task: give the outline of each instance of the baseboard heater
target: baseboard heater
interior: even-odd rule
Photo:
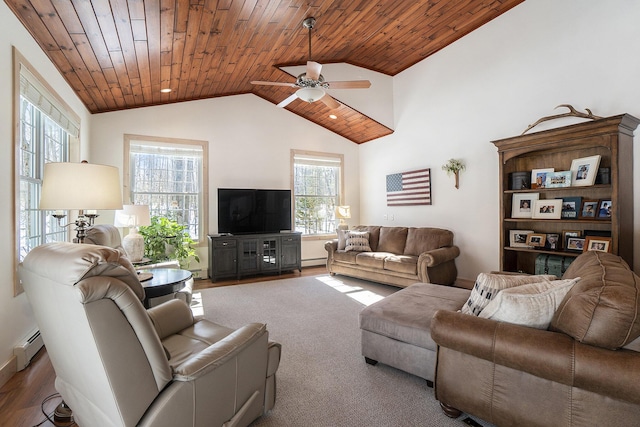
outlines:
[[[14,354],[16,357],[17,370],[20,371],[26,368],[29,364],[31,360],[35,355],[43,346],[44,344],[39,330],[36,330],[18,346],[14,347]]]

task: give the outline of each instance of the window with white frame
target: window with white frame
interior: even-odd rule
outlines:
[[[129,199],[132,204],[149,205],[151,216],[162,216],[176,221],[182,225],[186,225],[190,235],[196,241],[205,241],[205,228],[203,224],[207,217],[206,174],[206,141],[189,141],[166,138],[139,137],[125,134],[125,180],[129,185]]]
[[[294,203],[294,218],[295,230],[301,232],[305,235],[323,235],[335,232],[336,223],[335,218],[335,208],[340,205],[342,197],[343,155],[292,150],[292,183]]]
[[[70,161],[70,146],[72,141],[77,144],[79,133],[79,119],[36,75],[25,62],[19,60],[20,56],[16,53],[14,59],[19,88],[18,109],[19,130],[16,140],[16,176],[17,220],[17,261],[21,262],[31,249],[44,243],[67,240],[68,230],[60,226],[55,218],[51,216],[52,212],[39,210],[39,202],[42,185],[43,165],[48,162],[63,162]]]

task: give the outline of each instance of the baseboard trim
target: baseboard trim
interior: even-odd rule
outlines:
[[[0,369],[0,387],[4,386],[17,371],[17,364],[16,357],[14,354]]]

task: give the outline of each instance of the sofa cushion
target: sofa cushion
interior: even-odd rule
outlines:
[[[430,324],[434,313],[439,310],[456,311],[460,308],[469,295],[469,290],[465,289],[426,283],[416,283],[384,298],[362,310],[360,314],[360,328],[381,335],[417,346],[435,351],[437,346],[430,336]]]
[[[394,254],[383,252],[362,252],[357,254],[356,260],[356,264],[363,266],[380,269],[382,270],[384,267],[384,259]]]
[[[417,275],[417,264],[418,258],[417,256],[395,255],[390,255],[384,259],[384,269],[396,272]]]
[[[583,343],[610,349],[616,349],[624,346],[640,336],[640,279],[619,256],[599,251],[587,251],[575,259],[562,277],[571,278],[580,276],[581,280],[570,290],[560,305],[551,322],[550,329],[564,333]]]
[[[422,228],[413,227],[408,229],[406,243],[403,251],[396,253],[400,254],[418,256],[422,253],[443,247],[452,246],[453,244],[453,233],[448,230],[438,228],[420,227]]]
[[[557,309],[564,297],[580,278],[525,284],[500,291],[494,299],[480,312],[479,317],[526,326],[539,329],[547,329]]]
[[[369,244],[372,251],[378,251],[378,245],[381,226],[365,226],[361,225],[359,226],[353,227],[353,230],[358,231],[365,231],[369,232]]]
[[[381,252],[388,252],[394,254],[403,254],[406,242],[408,229],[404,227],[381,227],[378,247],[376,251]]]
[[[478,315],[500,291],[508,288],[525,284],[532,283],[555,280],[557,278],[552,275],[525,275],[507,274],[479,273],[468,300],[460,311],[467,314]]]
[[[345,251],[354,251],[356,252],[371,251],[369,244],[369,233],[350,230],[346,235],[346,242]]]

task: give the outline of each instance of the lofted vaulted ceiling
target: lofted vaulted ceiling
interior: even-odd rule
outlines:
[[[96,113],[192,100],[251,93],[276,104],[293,93],[291,88],[272,86],[253,86],[249,81],[262,80],[291,82],[295,79],[278,67],[304,65],[308,59],[308,31],[301,26],[304,19],[313,16],[318,20],[312,34],[312,59],[322,64],[343,62],[393,76],[431,55],[525,0],[150,0],[5,0],[91,112]],[[392,133],[392,129],[344,104],[332,111],[321,102],[307,103],[298,99],[285,108],[358,144]],[[171,93],[161,93],[164,88],[172,89]],[[340,80],[340,76],[331,76],[331,80]]]

